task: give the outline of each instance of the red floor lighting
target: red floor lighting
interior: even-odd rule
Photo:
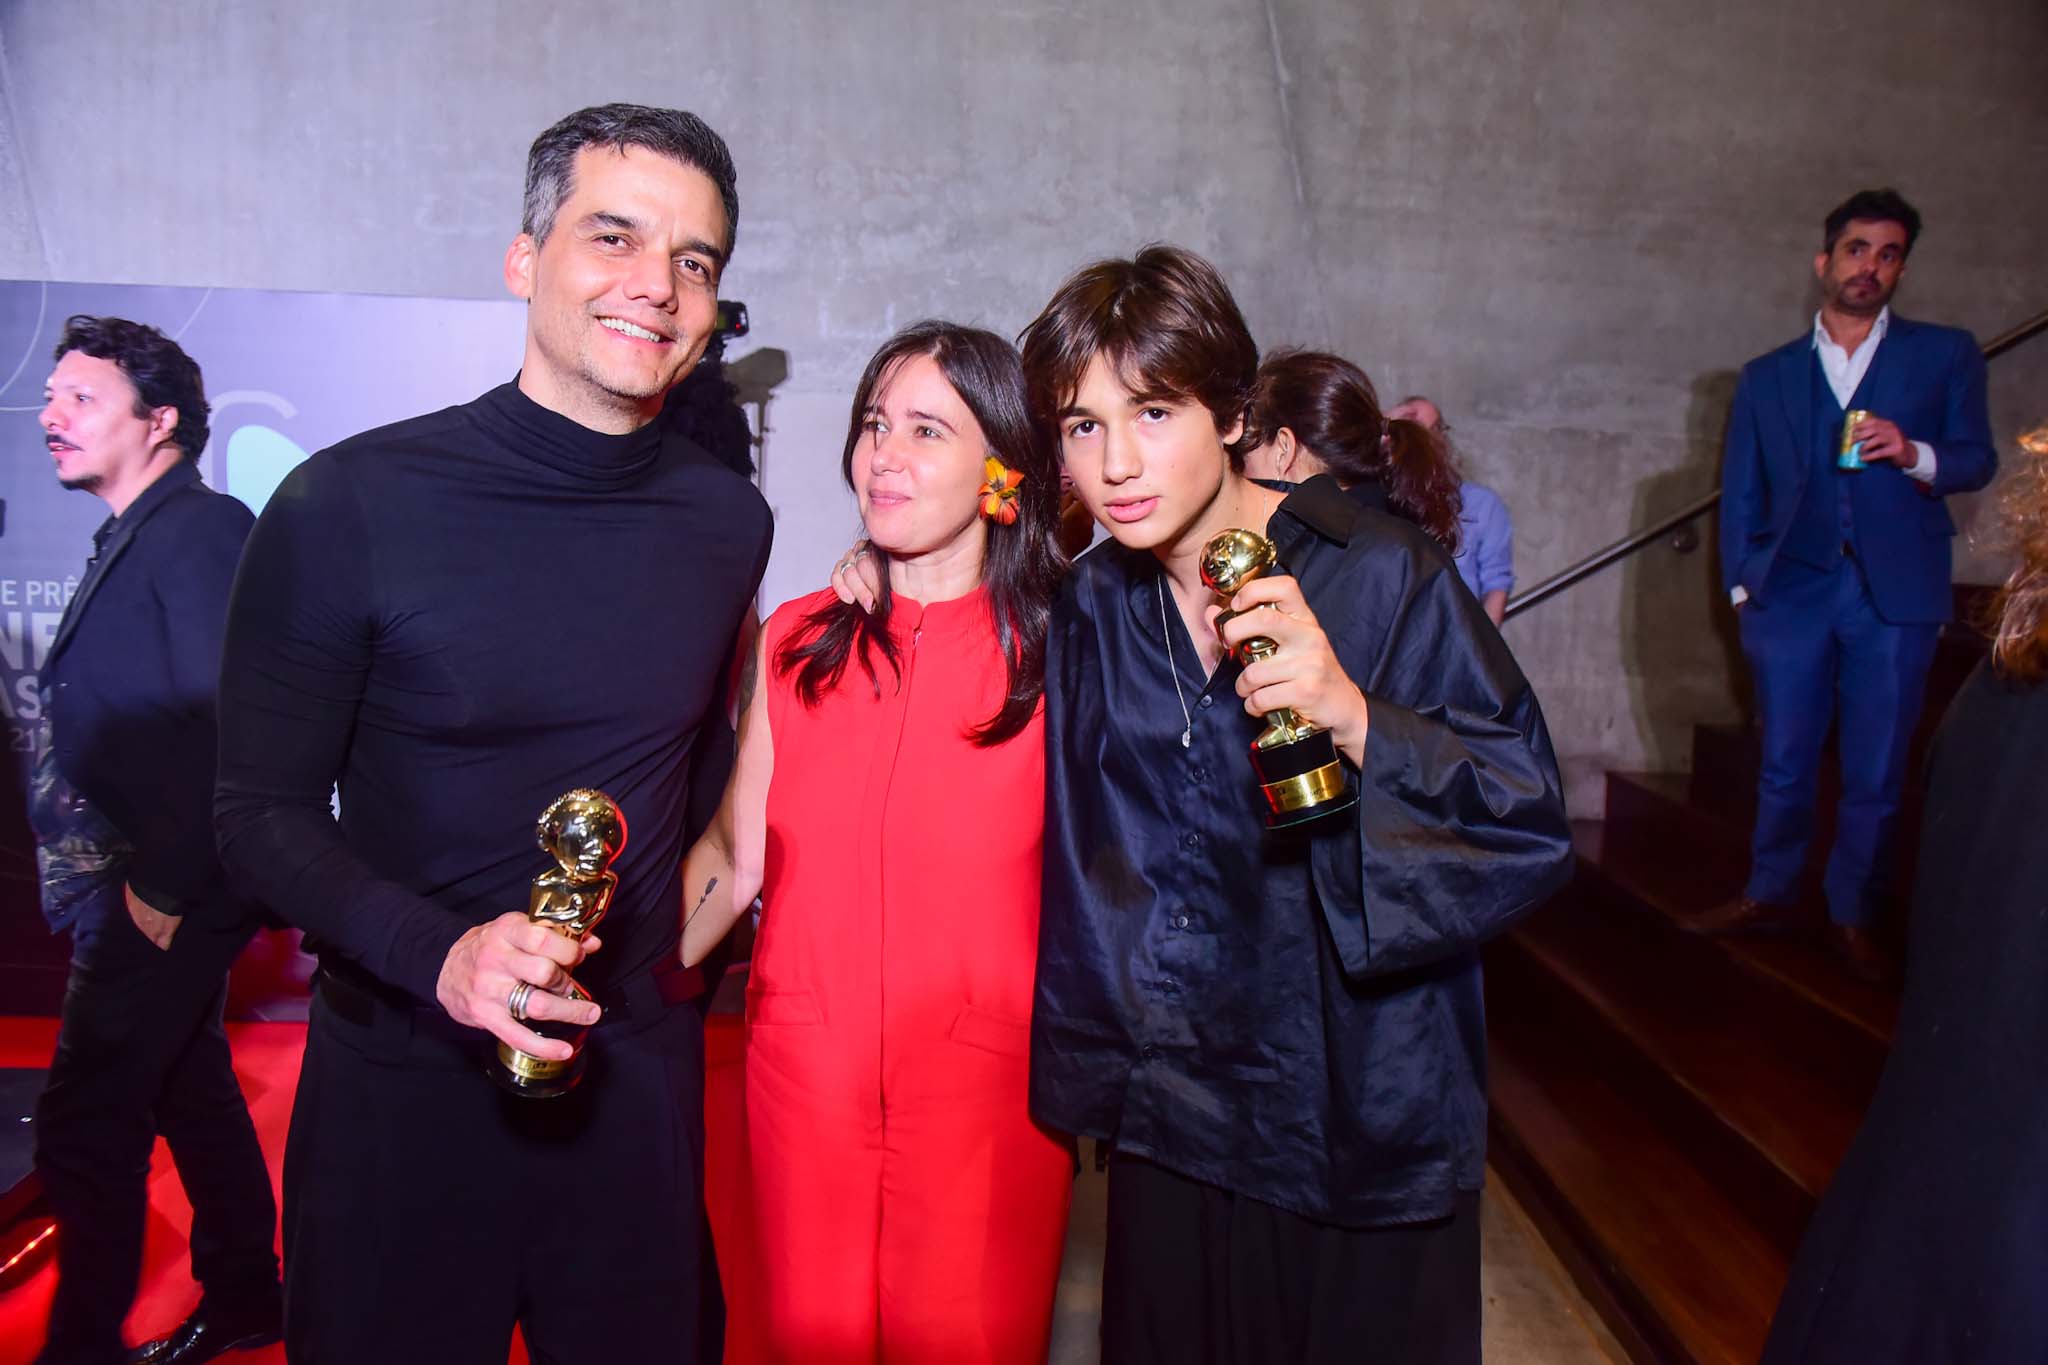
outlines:
[[[6,1257],[0,1261],[0,1293],[33,1275],[43,1262],[54,1254],[56,1225],[46,1218],[36,1218],[23,1221],[0,1236],[0,1254]]]

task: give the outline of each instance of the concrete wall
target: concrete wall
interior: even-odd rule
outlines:
[[[621,0],[599,7],[469,0],[136,3],[16,0],[0,9],[0,276],[490,297],[516,220],[523,152],[534,132],[571,107],[617,98],[690,106],[727,134],[741,168],[742,224],[726,292],[752,306],[757,354],[740,371],[767,383],[766,490],[779,518],[769,603],[814,586],[854,524],[833,472],[852,378],[893,326],[934,313],[1014,331],[1081,260],[1167,238],[1208,253],[1227,271],[1262,342],[1329,345],[1360,360],[1390,398],[1420,388],[1440,398],[1471,465],[1514,509],[1524,585],[1714,485],[1716,446],[1736,366],[1808,325],[1811,259],[1824,210],[1861,184],[1897,183],[1930,220],[1899,303],[1905,311],[1990,333],[2048,304],[2040,225],[2048,219],[2048,9],[2035,0],[1600,3],[1596,0],[1138,0],[979,7],[878,0],[725,6]],[[1508,636],[1539,686],[1583,813],[1597,809],[1602,767],[1683,766],[1691,721],[1736,714],[1741,689],[1707,554],[1657,549],[1516,621]],[[2048,340],[1994,368],[1995,418],[2004,437],[2048,412]],[[1994,576],[1999,558],[1966,552],[1966,576]]]

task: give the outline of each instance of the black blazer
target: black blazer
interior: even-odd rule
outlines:
[[[230,586],[253,516],[241,502],[205,487],[190,460],[166,472],[128,507],[102,551],[102,563],[68,608],[41,673],[50,702],[51,741],[57,768],[135,847],[127,878],[140,898],[166,912],[229,923],[245,914],[244,904],[231,894],[211,834],[211,804],[216,762],[215,699]]]

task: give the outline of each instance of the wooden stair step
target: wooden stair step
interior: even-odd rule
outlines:
[[[1739,893],[1748,871],[1747,829],[1691,802],[1687,778],[1676,774],[1627,772],[1607,773],[1607,810],[1603,847],[1607,857],[1644,869],[1655,869],[1669,884],[1671,894],[1681,910],[1704,910]]]
[[[1490,946],[1486,959],[1486,983],[1496,1028],[1535,1027],[1562,1032],[1576,1040],[1577,1064],[1595,1071],[1612,1090],[1626,1097],[1643,1120],[1655,1127],[1721,1195],[1781,1253],[1790,1254],[1812,1214],[1814,1198],[1652,1056],[1640,1047],[1569,980],[1557,975],[1518,938],[1513,935]]]
[[[1900,1005],[1899,996],[1888,988],[1871,985],[1848,975],[1825,949],[1807,939],[1794,937],[1750,936],[1715,939],[1724,954],[1753,974],[1771,979],[1814,1005],[1830,1012],[1888,1048],[1896,1032]]]
[[[1693,727],[1689,795],[1694,802],[1722,817],[1746,826],[1753,819],[1760,755],[1758,731],[1740,724],[1704,724]],[[1823,782],[1833,783],[1832,764],[1824,764]]]
[[[1739,819],[1704,807],[1693,798],[1688,779],[1676,773],[1608,772],[1608,810],[1601,842],[1603,863],[1622,872],[1629,884],[1650,891],[1650,902],[1680,923],[1741,895],[1748,879],[1750,828],[1745,815]],[[1831,816],[1824,810],[1813,850],[1795,888],[1793,903],[1817,928],[1826,918],[1823,876],[1826,849],[1832,837]]]
[[[1888,1048],[1897,1026],[1899,996],[1888,988],[1870,985],[1848,975],[1822,945],[1808,934],[1720,936],[1704,940],[1745,971],[1775,984],[1841,1019]],[[1630,854],[1638,846],[1625,839],[1617,845],[1597,822],[1573,822],[1585,889],[1619,906],[1646,908],[1679,925],[1725,898],[1728,893],[1689,874],[1682,858],[1644,859]],[[1817,934],[1821,921],[1817,915],[1811,928]]]
[[[1885,1049],[1868,1034],[1799,996],[1742,969],[1712,943],[1675,931],[1660,915],[1569,899],[1538,913],[1514,933],[1512,941],[1579,997],[1662,1076],[1804,1195],[1805,1213],[1825,1188],[1856,1130],[1882,1069]]]
[[[1568,1028],[1518,1027],[1499,1015],[1490,1031],[1493,1162],[1634,1358],[1709,1363],[1756,1361],[1789,1266],[1785,1253],[1629,1096],[1616,1089],[1583,1036]]]

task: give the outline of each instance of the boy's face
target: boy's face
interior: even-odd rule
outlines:
[[[1241,415],[1229,431],[1219,432],[1211,412],[1195,399],[1169,394],[1132,392],[1100,353],[1091,360],[1059,425],[1061,455],[1075,492],[1098,522],[1126,547],[1155,552],[1169,552],[1200,528],[1231,472],[1226,445],[1242,435]]]

